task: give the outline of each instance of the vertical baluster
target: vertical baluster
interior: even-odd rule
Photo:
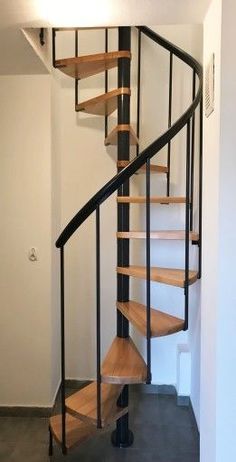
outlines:
[[[189,300],[189,242],[190,220],[190,122],[190,118],[187,123],[186,144],[186,196],[185,219],[185,285],[184,289],[185,293],[185,321],[184,330],[188,330],[188,322]]]
[[[140,98],[141,78],[141,31],[139,28],[138,33],[138,61],[137,80],[137,132],[136,130],[137,137],[139,140],[140,132]],[[136,147],[136,154],[138,157],[139,153],[139,142]]]
[[[64,247],[60,247],[60,279],[61,301],[61,404],[62,426],[62,451],[65,455],[67,451],[66,448],[66,419],[65,396],[65,312],[64,314],[65,308],[64,281]]]
[[[79,79],[77,77],[75,80],[75,110],[78,104],[79,83]],[[79,39],[78,35],[79,33],[78,29],[75,29],[75,57],[78,57],[78,52],[79,42],[78,38]]]
[[[192,116],[192,121],[191,142],[191,191],[190,195],[191,199],[190,208],[190,229],[192,232],[193,228],[193,210],[194,190],[194,173],[195,153],[195,110]],[[193,71],[192,94],[192,99],[193,101],[195,97],[196,87],[196,73],[194,69]]]
[[[44,34],[45,30],[44,28],[40,28],[39,38],[40,42],[40,45],[43,46],[45,45],[45,38]]]
[[[202,266],[202,179],[203,157],[203,102],[201,98],[200,107],[200,117],[199,138],[199,144],[200,142],[199,151],[199,251],[198,274],[198,278],[201,278]]]
[[[55,69],[56,65],[56,30],[54,27],[52,30],[52,56],[53,66]]]
[[[105,31],[105,53],[109,52],[108,51],[108,28],[106,28]],[[108,91],[108,72],[109,71],[105,70],[105,93],[109,92]],[[109,116],[105,115],[105,138],[107,138],[108,134],[108,117]]]
[[[150,309],[151,301],[151,273],[150,264],[151,266],[150,259],[150,159],[148,159],[146,163],[146,311],[146,330],[147,352],[147,383],[150,384],[151,382],[151,307]]]
[[[49,439],[48,454],[50,458],[53,454],[53,436],[50,426],[49,427]]]
[[[170,53],[169,75],[169,93],[168,114],[168,128],[172,127],[171,126],[172,120],[172,103],[173,83],[173,54],[171,51]],[[169,141],[167,151],[167,196],[171,195],[170,194],[170,175],[171,155],[171,141]]]
[[[101,306],[100,297],[100,283],[101,285],[100,276],[100,209],[97,205],[96,212],[96,318],[97,340],[97,428],[102,428],[101,421],[101,319],[100,310]]]

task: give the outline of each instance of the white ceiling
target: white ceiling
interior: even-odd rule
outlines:
[[[102,0],[0,0],[0,28],[12,26],[30,27],[55,26],[87,26],[148,24],[153,25],[175,23],[202,23],[207,8],[211,0]]]
[[[170,24],[189,24],[202,23],[206,11],[211,0],[88,0],[0,0],[0,74],[45,73],[46,70],[34,53],[24,36],[20,32],[20,28],[27,27],[74,27],[90,27],[111,25],[134,25],[143,24],[147,25]]]

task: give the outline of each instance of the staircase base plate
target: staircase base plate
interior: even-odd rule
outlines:
[[[117,434],[117,430],[114,430],[111,435],[111,440],[112,444],[114,447],[125,448],[132,446],[134,440],[134,436],[132,431],[130,430],[129,429],[128,434],[127,441],[125,442],[121,442],[119,439],[119,435]]]

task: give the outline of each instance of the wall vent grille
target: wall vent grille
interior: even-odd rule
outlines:
[[[215,89],[215,56],[216,55],[212,54],[211,58],[206,68],[205,77],[205,113],[206,117],[209,117],[214,110]]]

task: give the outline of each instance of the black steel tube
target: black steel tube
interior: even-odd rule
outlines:
[[[79,30],[75,29],[75,57],[78,57],[78,31]]]
[[[79,32],[76,28],[75,30],[75,57],[78,57],[79,49]],[[79,79],[76,78],[75,81],[75,110],[76,110],[78,103],[78,102],[79,96],[78,98],[79,90]]]
[[[192,116],[191,138],[191,188],[190,199],[191,197],[190,208],[190,229],[192,232],[193,228],[193,221],[194,193],[194,177],[195,157],[195,111]],[[193,71],[192,94],[192,100],[193,102],[195,98],[196,88],[196,73],[194,69]]]
[[[128,413],[117,420],[117,425],[116,430],[113,431],[111,439],[112,443],[115,447],[125,448],[131,446],[134,438],[131,430],[129,430],[129,417]],[[126,407],[128,402],[129,402],[129,389],[128,385],[124,385],[123,391],[119,398],[117,402],[117,406],[122,407]]]
[[[137,132],[137,137],[139,140],[140,134],[140,99],[141,79],[141,30],[138,30],[138,63],[137,82],[137,129],[136,134]],[[138,157],[139,153],[139,142],[136,147],[136,154]]]
[[[172,127],[171,126],[172,120],[172,104],[173,84],[173,54],[174,53],[170,52],[170,56],[169,75],[169,92],[168,113],[168,128]],[[171,139],[168,143],[167,152],[167,196],[171,195],[170,194],[170,174],[171,154]]]
[[[184,286],[185,304],[185,319],[184,330],[188,329],[189,302],[189,243],[190,221],[190,119],[187,123],[186,144],[186,194],[185,217],[185,282]]]
[[[118,63],[118,87],[130,87],[130,58],[119,58]],[[122,95],[118,97],[118,124],[130,124],[130,95]],[[129,132],[121,131],[118,134],[118,160],[130,160],[129,139]],[[117,244],[117,260],[118,266],[129,266],[129,239],[118,239]],[[117,274],[117,301],[129,301],[129,277],[125,275]],[[118,203],[118,231],[129,231],[129,204]],[[130,27],[119,27],[119,50],[130,50],[131,46],[131,32]],[[117,309],[117,335],[120,337],[129,337],[129,322]],[[129,179],[118,189],[118,196],[129,196]]]
[[[79,79],[75,79],[75,111],[78,112],[77,105],[78,107],[79,101]]]
[[[53,66],[55,69],[56,65],[56,31],[54,27],[52,30],[52,56]]]
[[[108,51],[108,28],[106,28],[105,31],[105,53],[109,52]],[[109,71],[105,70],[105,93],[109,92],[108,91],[108,72]],[[107,138],[108,134],[108,117],[109,116],[105,115],[105,138]]]
[[[151,384],[151,276],[150,245],[150,161],[148,158],[146,165],[146,331],[147,353],[147,384]]]
[[[97,341],[97,428],[102,428],[101,419],[101,313],[100,290],[101,286],[100,263],[100,210],[99,205],[96,209],[96,319]]]
[[[44,28],[40,28],[39,38],[40,40],[40,45],[43,46],[45,45],[45,38],[44,33],[45,29]]]
[[[128,447],[132,442],[131,433],[129,429],[129,418],[128,414],[118,419],[115,432],[112,435],[112,444],[119,447]],[[119,58],[118,63],[118,87],[130,87],[130,58]],[[118,124],[130,124],[130,95],[122,95],[118,97]],[[118,144],[117,148],[118,160],[130,160],[129,132],[121,131],[118,134]],[[126,267],[129,266],[129,239],[117,239],[117,262],[118,266]],[[129,231],[129,204],[118,203],[118,210],[117,208],[118,218],[117,227],[118,231]],[[117,274],[117,301],[129,301],[129,276]],[[119,27],[119,50],[125,50],[130,51],[131,45],[131,31],[130,27]],[[117,336],[123,338],[129,337],[129,323],[126,317],[117,309]],[[119,399],[119,405],[122,407],[128,407],[128,387],[124,387]],[[129,196],[129,179],[122,184],[118,190],[118,196]]]
[[[199,138],[199,145],[200,143],[199,150],[199,254],[198,259],[199,257],[198,268],[198,276],[199,280],[201,278],[202,268],[202,186],[203,164],[203,102],[201,98],[200,107],[200,117]]]
[[[61,302],[61,406],[62,428],[62,451],[65,455],[67,451],[66,446],[66,417],[65,394],[65,306],[64,283],[64,246],[60,250],[60,280]]]
[[[49,439],[48,454],[50,458],[53,454],[53,437],[52,432],[50,426],[49,427]]]

